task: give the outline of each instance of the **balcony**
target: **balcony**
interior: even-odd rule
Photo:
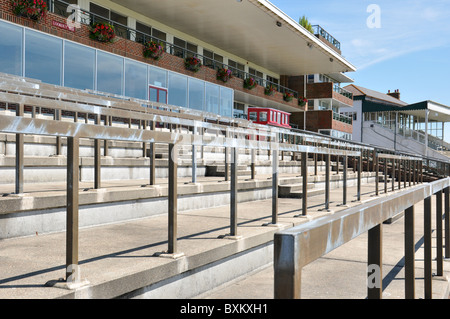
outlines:
[[[307,84],[306,88],[307,92],[306,96],[308,100],[319,99],[332,99],[334,104],[340,107],[353,107],[353,94],[334,83],[330,82],[323,82],[321,83],[311,83]]]
[[[306,130],[314,132],[332,131],[344,133],[348,135],[351,135],[353,131],[352,118],[341,114],[336,113],[331,110],[321,110],[319,111],[315,111],[299,112],[291,114],[291,126],[293,125],[301,129],[303,128],[304,124],[306,124]],[[306,113],[306,120],[303,118]]]
[[[184,58],[194,56],[198,58],[202,61],[204,71],[196,74],[189,73],[190,76],[202,78],[212,82],[216,81],[216,72],[221,68],[227,68],[233,73],[233,79],[227,83],[220,82],[221,85],[228,86],[245,93],[269,100],[275,106],[282,104],[288,106],[289,110],[298,109],[297,100],[299,96],[298,92],[288,88],[270,80],[253,75],[224,63],[202,55],[138,30],[129,27],[125,25],[86,10],[79,10],[81,27],[85,29],[91,24],[98,22],[106,22],[114,26],[116,35],[122,43],[116,45],[102,46],[102,48],[124,56],[134,57],[139,60],[152,64],[153,62],[149,60],[145,60],[141,57],[137,56],[135,52],[139,52],[138,46],[152,40],[161,43],[165,51],[165,57],[157,64],[162,65],[171,70],[187,74],[183,66]],[[71,0],[64,1],[60,0],[47,0],[48,6],[52,14],[66,18],[71,14],[67,9]],[[254,78],[259,87],[251,91],[243,89],[243,80],[251,77]],[[294,97],[293,102],[287,102],[283,101],[283,93],[291,93]],[[269,86],[275,90],[273,96],[268,96],[264,94],[264,89]],[[85,31],[77,31],[77,34],[86,34]],[[100,46],[97,42],[95,46]]]
[[[338,41],[326,31],[319,25],[314,25],[313,27],[312,25],[314,35],[331,48],[340,54],[341,54],[341,45],[339,41]]]

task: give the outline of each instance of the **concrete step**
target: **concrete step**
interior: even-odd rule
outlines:
[[[289,198],[292,193],[297,192],[302,192],[303,190],[303,183],[298,183],[294,184],[290,184],[280,185],[278,187],[279,197],[284,197]],[[314,189],[315,185],[314,183],[307,183],[307,189],[308,191]]]

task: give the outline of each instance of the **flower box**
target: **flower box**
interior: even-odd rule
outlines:
[[[271,84],[270,84],[265,87],[264,94],[268,96],[273,96],[276,91],[277,91],[275,87]]]
[[[305,106],[308,101],[305,97],[302,97],[298,99],[298,105],[302,107]]]
[[[111,25],[107,23],[95,23],[90,26],[89,37],[100,42],[107,43],[112,43],[115,37],[115,31],[114,26]]]
[[[191,71],[194,72],[198,72],[200,69],[202,65],[201,61],[199,58],[195,57],[189,57],[185,58],[185,63],[184,61],[185,67],[186,69]]]
[[[283,100],[287,102],[289,102],[293,100],[294,96],[294,94],[289,92],[285,92],[283,95]]]
[[[251,77],[244,79],[243,86],[246,89],[251,90],[258,85],[257,84],[257,83],[255,79]]]
[[[224,83],[228,82],[228,80],[232,78],[232,74],[231,70],[224,68],[222,68],[218,70],[217,75],[217,80],[220,80],[224,82]]]
[[[163,54],[164,50],[164,48],[162,44],[155,41],[149,41],[144,44],[144,50],[143,54],[145,58],[151,58],[155,60],[159,60]]]
[[[14,14],[18,16],[22,16],[33,20],[37,22],[38,21],[46,16],[48,9],[46,2],[42,0],[11,0],[12,10]]]

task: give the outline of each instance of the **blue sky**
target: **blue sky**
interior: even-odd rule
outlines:
[[[294,0],[270,0],[273,4],[297,21],[304,14],[313,25],[318,23],[341,43],[342,55],[351,63],[357,67],[358,71],[347,74],[355,80],[355,84],[385,93],[398,89],[402,100],[408,103],[412,103],[430,100],[450,106],[450,0],[344,0],[318,0],[314,1]],[[380,10],[380,28],[372,28],[368,26],[367,20],[373,17],[373,11],[368,12],[368,7],[374,3]],[[450,142],[450,125],[447,125],[446,140]]]

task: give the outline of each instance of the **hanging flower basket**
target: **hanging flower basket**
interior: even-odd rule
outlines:
[[[144,45],[144,50],[143,54],[145,58],[151,58],[155,60],[159,60],[163,54],[164,50],[164,48],[162,44],[152,40],[147,42]]]
[[[185,58],[185,68],[193,72],[198,72],[200,69],[202,65],[201,61],[199,58],[195,57],[189,57]]]
[[[287,102],[289,102],[293,100],[294,96],[294,94],[289,92],[285,92],[283,95],[283,100]]]
[[[265,87],[264,94],[268,96],[273,96],[276,91],[277,91],[275,87],[271,84],[270,84]]]
[[[90,26],[90,32],[89,37],[100,42],[106,43],[110,43],[114,41],[115,35],[115,31],[114,26],[111,25],[107,23],[95,23]]]
[[[232,74],[231,70],[224,68],[222,68],[218,70],[217,75],[217,80],[220,80],[224,82],[225,83],[230,79],[232,78]]]
[[[257,83],[255,79],[251,77],[244,79],[243,85],[245,89],[251,90],[257,86]]]
[[[42,0],[11,0],[12,10],[14,14],[18,16],[22,16],[36,21],[36,22],[45,17],[48,10],[47,3]]]
[[[305,97],[302,97],[298,99],[298,105],[302,107],[305,106],[308,101]]]

